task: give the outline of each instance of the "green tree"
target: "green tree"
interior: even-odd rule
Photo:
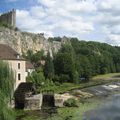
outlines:
[[[56,56],[55,60],[54,61],[55,71],[57,75],[65,74],[69,76],[70,80],[67,81],[69,82],[73,82],[73,78],[74,68],[75,68],[73,60],[70,54],[68,53],[58,53]]]
[[[34,54],[32,50],[28,50],[26,54],[27,55],[23,57],[26,57],[26,59],[32,62],[33,62],[33,56]]]
[[[40,86],[45,83],[45,78],[43,72],[38,72],[34,71],[31,75],[27,77],[27,81],[30,82],[34,83],[36,86]]]
[[[45,62],[44,71],[45,77],[49,79],[53,79],[54,77],[54,66],[53,61],[51,57],[49,52],[48,51]]]
[[[0,62],[0,120],[15,120],[14,112],[8,107],[8,102],[9,104],[13,95],[14,85],[15,80],[14,79],[14,75],[11,69],[10,69],[8,64],[1,61]]]
[[[72,46],[70,45],[72,44],[64,44],[56,55],[54,59],[55,73],[59,76],[69,76],[67,77],[63,77],[66,78],[67,78],[67,82],[74,82],[74,74],[76,70],[74,69],[76,68],[75,65],[75,60],[76,58],[74,50]],[[66,80],[62,79],[65,80],[62,82],[66,82]],[[60,81],[62,81],[61,79]],[[68,79],[69,78],[69,81]]]
[[[26,55],[23,56],[29,61],[33,63],[35,67],[39,67],[41,64],[40,65],[40,60],[44,60],[45,59],[44,50],[43,49],[39,51],[38,51],[35,53],[34,54],[32,50],[28,50],[26,54]]]

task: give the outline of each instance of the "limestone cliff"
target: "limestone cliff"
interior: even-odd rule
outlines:
[[[14,30],[2,27],[0,27],[0,43],[5,44],[7,44],[17,51],[18,53],[23,54],[21,53],[26,53],[26,51],[30,49],[34,51],[35,52],[41,50],[42,48],[45,52],[46,54],[49,50],[50,53],[55,52],[56,52],[60,49],[62,42],[52,41],[54,42],[49,42],[44,36],[44,34],[37,34],[25,32],[21,32],[20,30]],[[64,43],[64,38],[63,41]]]

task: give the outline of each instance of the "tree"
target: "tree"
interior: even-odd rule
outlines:
[[[14,84],[15,80],[14,79],[14,75],[11,69],[10,69],[8,64],[4,62],[0,61],[0,74],[1,72],[0,77],[0,120],[15,120],[14,112],[8,107],[8,103],[10,103],[10,101],[13,95]]]
[[[53,79],[54,77],[54,66],[53,61],[51,57],[49,52],[48,51],[45,62],[44,71],[45,77],[49,79]]]
[[[40,86],[45,83],[45,78],[43,72],[38,72],[34,71],[31,75],[27,77],[27,81],[30,82],[34,83],[36,86]]]
[[[33,56],[34,54],[32,50],[28,50],[25,57],[26,57],[26,59],[32,62],[33,62]]]
[[[40,60],[41,60],[45,59],[44,52],[43,48],[42,50],[38,51],[35,53],[34,54],[32,50],[28,50],[26,56],[24,55],[25,58],[29,61],[33,63],[35,67],[39,67],[40,65]]]
[[[64,81],[62,82],[74,82],[74,74],[76,70],[74,69],[76,68],[75,65],[75,58],[76,58],[74,50],[72,46],[70,45],[72,44],[67,44],[67,43],[63,45],[62,45],[61,49],[59,51],[56,55],[54,59],[55,73],[62,78],[64,75],[64,78],[67,78],[67,80],[63,79]],[[61,81],[63,80],[59,80]]]
[[[57,75],[63,74],[68,75],[70,79],[69,78],[68,82],[73,82],[73,78],[74,68],[75,70],[74,62],[70,54],[68,53],[58,53],[54,61],[55,71]]]

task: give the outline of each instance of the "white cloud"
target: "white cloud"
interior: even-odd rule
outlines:
[[[72,2],[71,4],[67,4],[66,7],[68,10],[78,12],[76,11],[83,13],[88,13],[92,12],[96,10],[96,6],[92,3],[94,2],[89,2],[81,1],[83,2],[79,1],[75,1],[77,2]],[[89,10],[88,8],[89,6]]]
[[[109,33],[108,39],[107,37],[106,42],[108,42],[108,43],[113,45],[120,46],[120,35],[110,34]]]
[[[56,1],[57,0],[38,0],[39,3],[47,7],[53,7],[55,5]]]
[[[120,24],[120,9],[119,4],[120,6],[119,0],[64,0],[63,2],[60,0],[37,0],[38,4],[36,6],[32,6],[29,11],[25,10],[17,10],[17,25],[23,30],[27,30],[33,32],[46,32],[47,36],[50,35],[50,36],[61,35],[68,35],[72,36],[76,35],[76,36],[80,37],[80,35],[89,35],[94,36],[90,34],[93,33],[99,33],[95,31],[99,31],[102,30],[103,36],[106,36],[106,38],[103,38],[105,42],[113,44],[120,44],[119,42]],[[95,38],[97,38],[97,34],[94,34]],[[95,39],[94,38],[90,38],[93,39]]]
[[[45,17],[46,15],[44,8],[41,6],[35,6],[33,7],[32,7],[30,11],[32,15],[33,16],[40,19],[41,18]]]
[[[103,29],[105,34],[106,34],[106,40],[107,42],[115,45],[119,45],[120,43],[120,34],[119,36],[120,32],[120,7],[119,7],[120,5],[120,1],[118,0],[102,0],[98,2],[97,7],[97,11],[98,15],[96,17],[98,21],[101,25]]]
[[[79,1],[79,5],[77,0],[64,0],[64,2],[61,2],[61,0],[38,0],[39,4],[30,8],[30,11],[22,10],[17,10],[17,25],[22,29],[31,31],[35,32],[40,31],[47,31],[52,35],[57,33],[52,33],[55,32],[56,29],[58,29],[65,32],[65,33],[69,32],[73,32],[77,34],[81,34],[82,33],[86,34],[90,32],[95,29],[94,28],[92,22],[84,20],[80,14],[78,13],[83,11],[88,13],[90,12],[87,8],[88,5],[90,5],[90,9],[95,10],[95,6],[91,3],[93,2],[86,3],[86,2]],[[74,12],[75,14],[71,13]],[[59,33],[58,34],[59,36]]]
[[[16,15],[17,19],[17,25],[21,27],[23,29],[30,30],[37,26],[40,22],[38,19],[34,19],[30,14],[28,11],[24,10],[17,10],[17,17]]]

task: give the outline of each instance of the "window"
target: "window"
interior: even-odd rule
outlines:
[[[18,76],[18,80],[21,80],[21,74],[19,72]]]
[[[18,69],[20,69],[20,63],[18,63]]]

